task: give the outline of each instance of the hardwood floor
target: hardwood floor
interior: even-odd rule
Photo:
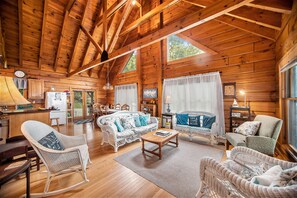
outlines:
[[[75,135],[86,134],[89,147],[89,151],[92,162],[87,171],[87,175],[90,181],[90,182],[79,187],[69,192],[60,195],[55,197],[163,197],[175,197],[164,190],[125,167],[121,165],[114,160],[115,157],[141,146],[140,142],[132,143],[120,148],[118,152],[114,154],[113,147],[107,144],[100,146],[102,135],[100,129],[97,127],[93,128],[91,123],[76,125],[70,123],[68,127],[64,126],[60,126],[61,132],[67,135]],[[21,175],[21,178],[8,183],[2,186],[0,190],[0,198],[11,197],[19,197],[25,193],[25,177]],[[31,193],[38,192],[42,192],[46,181],[46,174],[41,172],[45,170],[45,168],[42,164],[41,169],[38,173],[35,169],[31,171]],[[54,178],[51,184],[51,189],[55,189],[80,181],[82,175],[78,174],[71,174]]]

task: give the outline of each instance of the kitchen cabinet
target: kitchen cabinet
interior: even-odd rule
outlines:
[[[28,79],[28,99],[44,99],[44,80],[34,79]]]

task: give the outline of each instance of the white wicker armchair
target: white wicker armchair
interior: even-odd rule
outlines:
[[[36,193],[31,195],[36,196],[50,196],[65,192],[73,189],[88,181],[86,174],[86,169],[88,162],[90,162],[89,154],[85,136],[84,135],[78,136],[67,136],[62,134],[58,132],[53,128],[43,123],[36,121],[29,120],[23,123],[21,129],[23,134],[31,144],[34,149],[43,162],[47,170],[47,179],[45,187],[43,193]],[[49,188],[52,177],[65,173],[73,172],[77,172],[81,171],[83,179],[84,180],[66,188],[53,191],[49,191]],[[53,132],[66,149],[62,150],[55,150],[47,148],[42,145],[38,142],[43,137],[52,132]]]
[[[255,184],[245,179],[239,174],[237,174],[229,169],[224,163],[220,163],[211,158],[205,158],[201,160],[200,167],[200,171],[201,185],[196,197],[265,197],[273,198],[274,197],[296,197],[297,193],[297,186],[295,185],[284,187],[268,187],[260,185]],[[231,160],[236,162],[238,164],[262,167],[265,170],[271,167],[276,165],[280,165],[284,169],[293,168],[291,167],[297,166],[297,163],[289,162],[270,157],[259,152],[245,147],[234,147],[231,152]]]

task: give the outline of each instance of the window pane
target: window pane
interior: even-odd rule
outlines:
[[[290,144],[295,147],[296,151],[297,149],[297,121],[296,123],[297,117],[297,100],[288,100],[287,112],[288,122],[288,134],[289,144]]]
[[[126,73],[127,72],[136,70],[136,52],[133,52],[133,53],[130,58],[128,62],[122,72],[122,73]]]
[[[187,57],[195,55],[204,53],[204,51],[203,51],[184,40],[175,35],[172,35],[168,37],[168,60],[171,61]]]

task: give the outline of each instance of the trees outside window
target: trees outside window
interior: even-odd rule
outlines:
[[[202,50],[194,46],[190,43],[175,35],[172,35],[168,37],[168,43],[167,41],[168,49],[168,61],[172,61],[184,58],[195,55],[205,53]]]
[[[136,51],[134,51],[131,56],[129,60],[126,65],[122,71],[122,73],[124,73],[136,70]]]

